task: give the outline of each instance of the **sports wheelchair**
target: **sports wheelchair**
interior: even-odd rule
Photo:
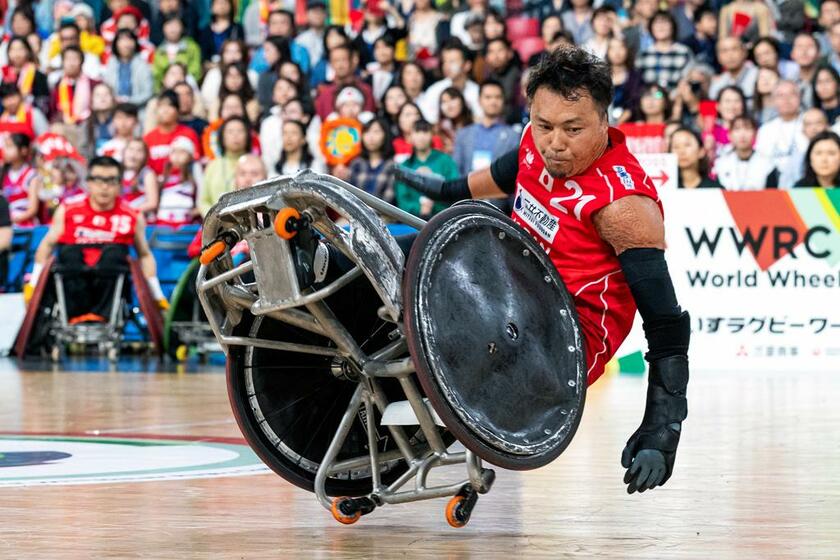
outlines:
[[[286,480],[313,493],[338,522],[350,525],[379,506],[450,496],[444,515],[451,526],[462,527],[468,522],[479,495],[490,491],[496,474],[483,463],[519,470],[538,468],[555,459],[571,441],[581,417],[587,387],[583,343],[571,297],[549,259],[530,235],[494,207],[471,201],[451,207],[426,223],[334,177],[305,171],[293,176],[279,177],[224,195],[206,216],[196,289],[211,327],[227,356],[227,387],[233,412],[246,441],[269,467]],[[299,284],[299,242],[303,232],[316,237],[331,250],[326,280],[309,286]],[[463,464],[467,473],[459,480],[433,485],[428,478],[433,468]],[[400,222],[420,230],[405,257],[405,241],[391,236],[383,220]],[[250,260],[235,266],[229,249],[244,240],[249,244]]]
[[[135,322],[141,331],[148,333],[150,341],[156,349],[162,348],[162,319],[159,308],[150,291],[137,261],[129,257],[123,264],[93,271],[82,271],[58,263],[53,255],[44,266],[30,301],[14,346],[14,353],[21,358],[48,353],[53,362],[59,361],[69,346],[92,348],[112,361],[117,361],[121,350],[125,326],[129,322]],[[67,277],[81,275],[90,280],[94,274],[101,277],[110,277],[113,282],[113,290],[108,303],[108,313],[104,321],[74,321],[68,314],[66,283]],[[137,299],[137,306],[133,301],[133,294]]]

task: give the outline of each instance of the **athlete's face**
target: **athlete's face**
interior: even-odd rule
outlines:
[[[531,104],[532,133],[535,143],[549,173],[555,177],[566,177],[580,174],[602,155],[608,143],[608,124],[606,118],[590,96],[583,93],[575,100],[569,100],[545,87],[540,87],[536,92]]]
[[[108,209],[112,207],[115,202],[120,190],[120,178],[118,169],[116,167],[104,166],[93,166],[90,170],[86,183],[89,191],[90,197],[96,208],[103,209]]]

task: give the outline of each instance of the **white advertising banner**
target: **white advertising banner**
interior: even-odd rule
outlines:
[[[694,368],[746,370],[840,370],[840,191],[816,189],[798,189],[791,191],[730,192],[714,190],[684,191],[666,189],[661,191],[665,213],[668,264],[680,304],[692,315],[692,336],[690,358]],[[617,355],[623,358],[646,347],[638,318],[633,332]]]

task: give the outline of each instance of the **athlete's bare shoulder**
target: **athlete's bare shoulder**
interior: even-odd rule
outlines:
[[[631,248],[654,248],[665,249],[664,224],[661,211],[655,200],[646,196],[634,195],[621,198],[609,204],[593,215],[593,223],[601,238],[613,247],[617,255]]]

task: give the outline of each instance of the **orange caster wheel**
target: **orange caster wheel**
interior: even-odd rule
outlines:
[[[468,523],[473,509],[478,500],[478,493],[473,489],[471,485],[467,484],[448,503],[445,512],[446,519],[450,526],[457,528],[462,528]]]
[[[339,522],[346,525],[354,524],[359,520],[362,514],[360,510],[353,507],[351,498],[342,497],[340,498],[334,498],[332,502],[331,512],[334,518]],[[353,510],[353,513],[345,513],[350,510]]]
[[[283,239],[288,240],[292,239],[297,233],[299,223],[301,219],[301,214],[297,209],[290,207],[286,207],[279,211],[274,222],[274,229],[276,234]]]

